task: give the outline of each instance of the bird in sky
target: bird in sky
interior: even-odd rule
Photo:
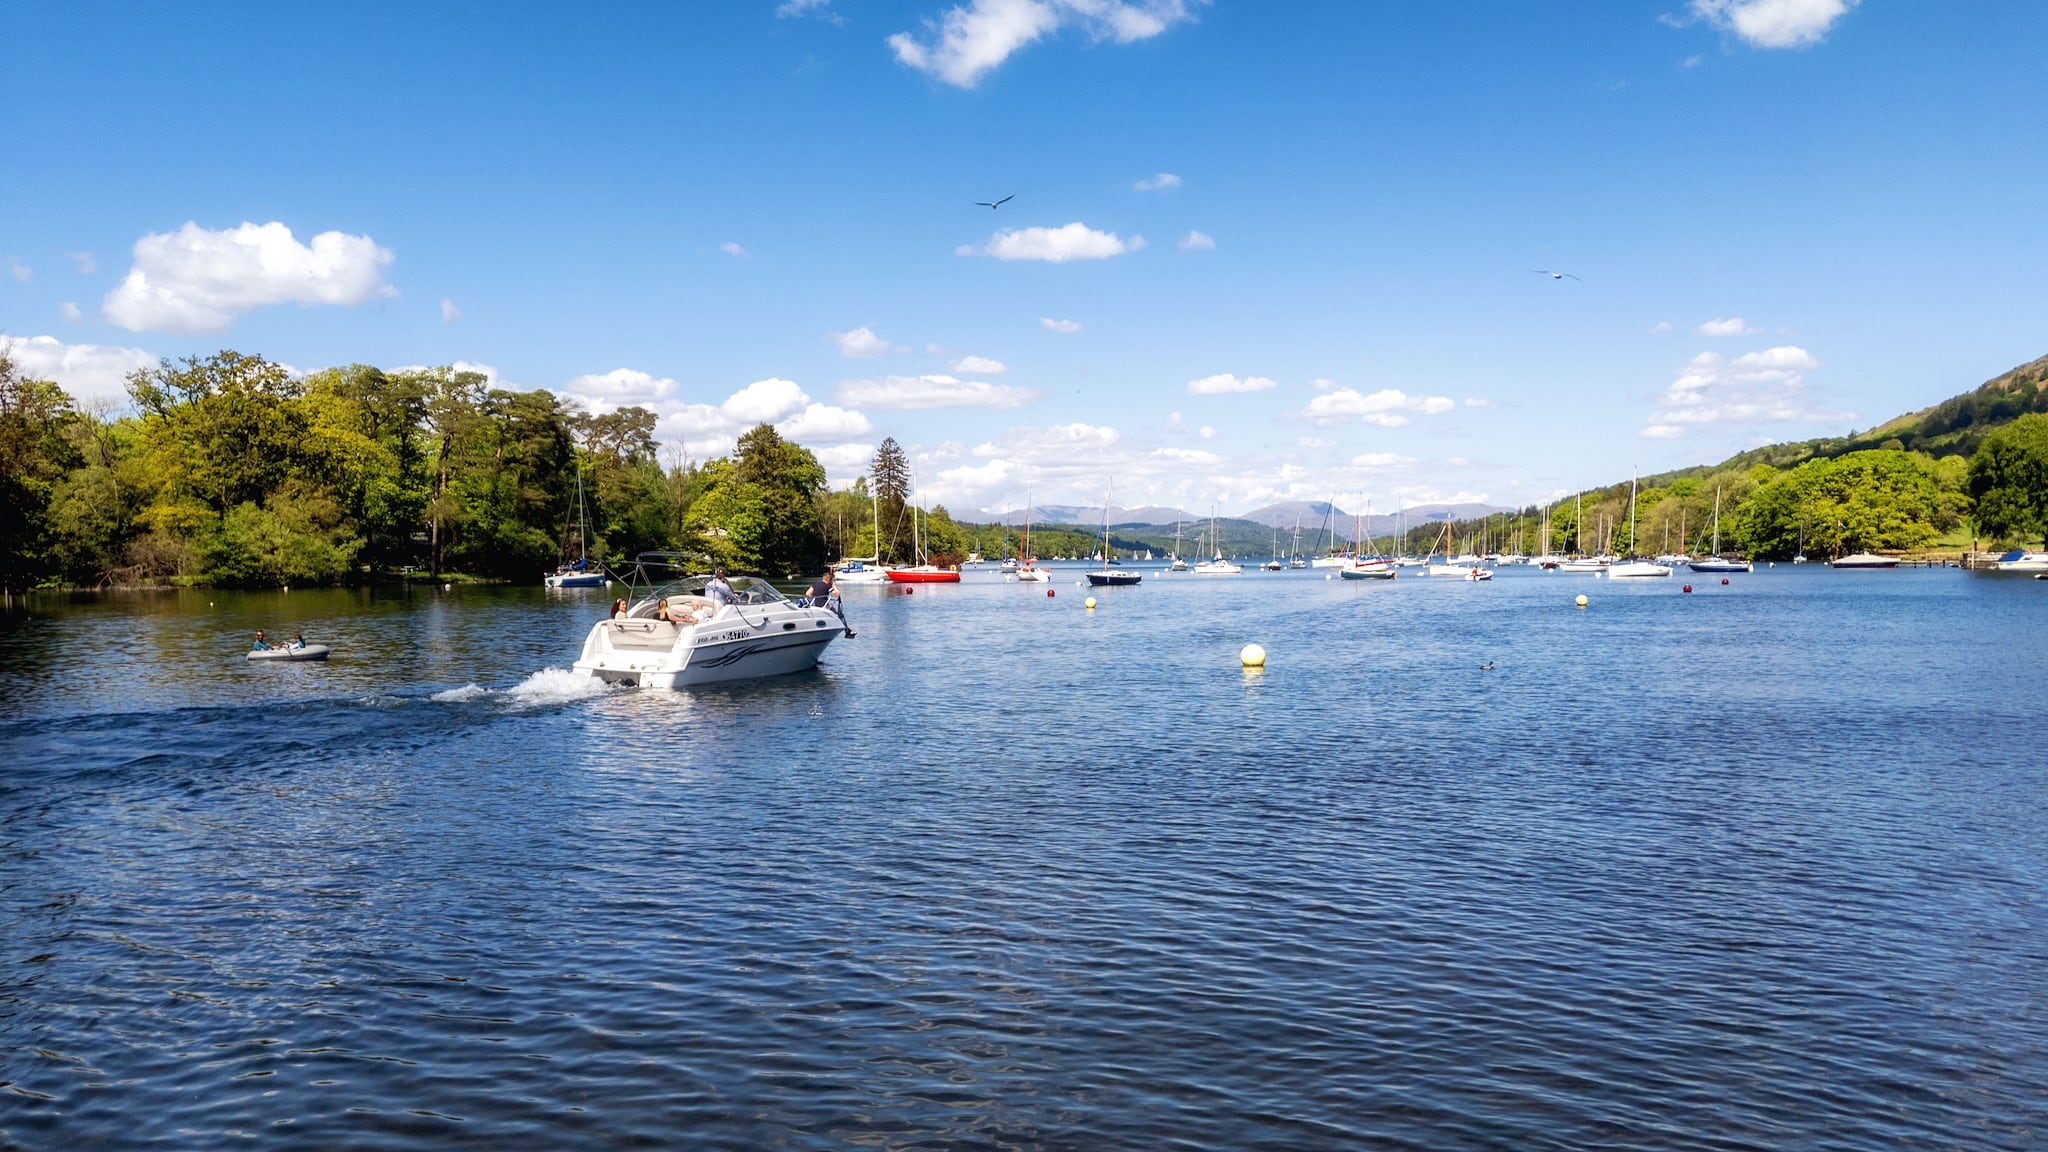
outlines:
[[[1547,275],[1554,280],[1565,278],[1570,278],[1576,280],[1582,279],[1574,274],[1547,270],[1532,270],[1539,274]]]
[[[1014,194],[1010,194],[994,202],[976,202],[976,206],[983,206],[990,207],[992,210],[998,208],[1003,204],[1014,198]]]

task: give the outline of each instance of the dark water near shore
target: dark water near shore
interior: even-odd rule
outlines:
[[[859,638],[833,645],[817,673],[687,693],[586,690],[548,668],[566,669],[605,596],[524,589],[175,595],[43,601],[0,625],[0,1147],[340,1147],[2033,1148],[2048,1146],[2048,756],[2048,583],[1953,571],[1780,570],[1636,585],[1515,570],[1486,585],[1406,576],[1391,585],[1334,583],[1319,573],[1164,578],[1100,592],[997,583],[846,595]],[[335,645],[330,665],[251,665],[240,656],[255,626]],[[1248,640],[1272,653],[1263,673],[1237,666]]]

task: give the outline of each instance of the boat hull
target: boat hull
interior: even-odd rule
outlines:
[[[1667,578],[1673,575],[1673,569],[1667,566],[1647,561],[1630,561],[1611,565],[1606,572],[1609,579]]]
[[[959,570],[919,567],[915,568],[889,569],[886,574],[891,582],[905,584],[955,583],[960,582],[961,576]]]
[[[1389,580],[1397,578],[1397,569],[1389,562],[1388,564],[1378,564],[1356,565],[1340,569],[1338,574],[1341,579],[1350,580]]]
[[[844,633],[844,623],[830,610],[790,602],[762,611],[728,609],[709,622],[682,628],[648,619],[606,620],[595,625],[573,670],[610,683],[672,689],[804,672],[814,667],[829,643]]]
[[[1113,572],[1091,572],[1084,574],[1092,586],[1130,586],[1138,584],[1142,577],[1137,573]]]
[[[1896,568],[1899,562],[1897,558],[1865,553],[1859,553],[1839,558],[1831,562],[1831,566],[1838,569],[1889,569]]]
[[[603,573],[584,572],[551,574],[544,579],[545,585],[550,588],[572,588],[605,587],[608,579]]]

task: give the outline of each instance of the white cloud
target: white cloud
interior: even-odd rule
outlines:
[[[1277,387],[1277,382],[1269,378],[1254,376],[1241,379],[1233,374],[1217,374],[1188,382],[1186,392],[1191,395],[1218,395],[1268,391]]]
[[[1854,414],[1816,408],[1805,397],[1804,373],[1820,368],[1820,361],[1797,346],[1781,346],[1727,360],[1713,352],[1697,354],[1669,387],[1639,435],[1650,438],[1677,438],[1688,427],[1717,423],[1752,424],[1852,420]]]
[[[958,255],[988,255],[1004,261],[1025,260],[1062,263],[1078,260],[1104,259],[1141,249],[1147,244],[1143,237],[1134,235],[1126,242],[1117,233],[1094,230],[1078,221],[1056,228],[1038,226],[997,230],[981,248],[963,244],[956,249]]]
[[[893,349],[887,341],[879,337],[866,325],[847,332],[835,334],[834,338],[842,358],[876,358],[890,353]]]
[[[896,376],[843,382],[838,389],[838,399],[843,403],[883,409],[990,408],[1014,408],[1037,398],[1035,393],[1029,389],[956,379],[950,375]]]
[[[1672,331],[1672,325],[1667,321],[1659,321],[1648,330],[1652,334],[1662,334]]]
[[[1336,442],[1319,437],[1311,436],[1302,436],[1298,441],[1301,447],[1313,450],[1330,448],[1336,446]]]
[[[1184,251],[1205,250],[1213,250],[1216,246],[1214,239],[1208,235],[1197,230],[1190,230],[1187,234],[1179,243],[1179,248]]]
[[[1860,0],[1691,0],[1690,10],[1693,15],[1724,31],[1730,31],[1752,46],[1764,48],[1803,48],[1819,43],[1837,20],[1858,4]]]
[[[0,344],[24,376],[54,381],[80,402],[125,405],[128,400],[125,380],[130,372],[157,367],[157,358],[144,351],[126,347],[85,344],[67,345],[51,336],[17,337],[0,334]]]
[[[450,298],[443,298],[440,302],[440,312],[444,324],[454,324],[461,320],[462,314]]]
[[[631,406],[642,407],[657,414],[656,435],[699,459],[732,452],[739,435],[759,423],[772,423],[786,437],[804,444],[835,443],[869,436],[874,429],[866,417],[859,412],[815,402],[793,381],[773,377],[749,383],[716,405],[683,401],[679,382],[638,370],[622,369],[572,378],[557,391],[559,396],[597,415]]]
[[[1182,186],[1182,179],[1177,174],[1162,172],[1151,177],[1138,181],[1134,186],[1135,190],[1142,192],[1176,189]]]
[[[1353,419],[1386,427],[1398,427],[1408,423],[1407,412],[1435,415],[1455,409],[1458,404],[1447,396],[1411,396],[1398,389],[1385,389],[1368,395],[1346,387],[1325,392],[1311,399],[1301,414],[1321,426]]]
[[[1369,470],[1382,470],[1411,465],[1417,462],[1415,458],[1393,453],[1382,452],[1362,454],[1353,458],[1350,462],[1353,467]]]
[[[679,384],[671,378],[657,378],[643,371],[621,368],[607,373],[578,376],[566,382],[559,391],[560,396],[574,399],[590,412],[602,415],[627,407],[643,407],[658,411],[664,403],[673,399],[679,391]],[[489,370],[486,375],[494,375],[496,370]]]
[[[1199,449],[1169,448],[1154,449],[1152,456],[1178,464],[1213,466],[1223,463],[1225,458],[1216,453]]]
[[[1154,37],[1172,25],[1188,19],[1187,0],[972,0],[964,6],[948,9],[936,23],[927,19],[925,40],[906,32],[889,36],[887,42],[901,63],[958,87],[971,88],[1015,52],[1066,26],[1079,26],[1094,40],[1127,43]]]
[[[76,272],[80,275],[90,275],[96,271],[96,262],[92,253],[88,251],[78,251],[65,254],[66,258],[72,261]]]
[[[1460,406],[1469,409],[1487,409],[1498,408],[1498,404],[1487,399],[1467,397],[1461,401]]]
[[[1000,375],[1007,371],[1006,365],[999,361],[976,355],[966,355],[950,364],[951,371],[981,375]]]
[[[356,306],[376,297],[397,294],[381,280],[380,268],[392,262],[393,254],[369,238],[332,231],[313,236],[310,245],[301,245],[283,223],[243,224],[233,229],[212,232],[189,222],[176,233],[146,235],[134,245],[134,263],[125,280],[103,300],[103,313],[118,326],[137,331],[214,332],[227,328],[236,315],[262,306],[286,302]]]
[[[13,276],[17,281],[26,282],[32,278],[32,269],[17,258],[9,257],[10,269]]]
[[[784,0],[775,10],[776,17],[785,19],[800,16],[814,9],[822,9],[828,6],[832,0]]]
[[[728,241],[719,245],[719,249],[726,254],[735,258],[743,259],[749,256],[748,251],[740,243]]]
[[[1077,333],[1083,330],[1083,325],[1076,321],[1046,317],[1042,317],[1040,321],[1041,325],[1051,331],[1064,334],[1070,334]]]
[[[869,437],[873,431],[873,426],[864,414],[844,408],[809,402],[800,413],[779,423],[779,429],[784,436],[800,442],[843,442]]]
[[[77,303],[68,301],[60,304],[60,311],[66,320],[74,323],[82,321],[83,317],[82,311]]]
[[[1725,337],[1751,334],[1758,330],[1746,325],[1742,317],[1718,318],[1701,324],[1697,330],[1700,335],[1710,337]]]
[[[1198,428],[1196,434],[1199,439],[1206,440],[1211,440],[1216,438],[1217,432],[1213,426],[1204,425]]]
[[[1695,54],[1685,58],[1681,63],[1681,67],[1688,69],[1695,68],[1704,61],[1703,55]]]

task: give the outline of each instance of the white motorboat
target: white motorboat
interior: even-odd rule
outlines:
[[[1900,564],[1898,558],[1863,552],[1859,552],[1838,558],[1831,562],[1831,566],[1837,569],[1894,569]]]
[[[2001,556],[1992,566],[1994,570],[2012,572],[2048,572],[2048,552],[2030,551],[2016,549]]]
[[[696,574],[655,588],[630,605],[624,617],[603,620],[593,625],[573,670],[609,682],[653,688],[677,688],[800,672],[814,668],[827,645],[846,631],[844,621],[832,610],[788,599],[761,577],[731,577],[734,600],[718,606],[705,594],[712,577]],[[644,573],[651,562],[645,554],[635,573]]]
[[[843,585],[878,585],[886,582],[887,578],[885,569],[879,565],[870,565],[867,558],[857,558],[844,561],[834,569],[836,583]]]
[[[326,661],[331,653],[328,645],[309,644],[291,644],[259,649],[253,649],[247,653],[247,659],[254,661]]]
[[[1209,560],[1198,563],[1192,566],[1191,571],[1194,574],[1220,575],[1225,574],[1237,574],[1243,571],[1241,566],[1223,558],[1219,555]]]

